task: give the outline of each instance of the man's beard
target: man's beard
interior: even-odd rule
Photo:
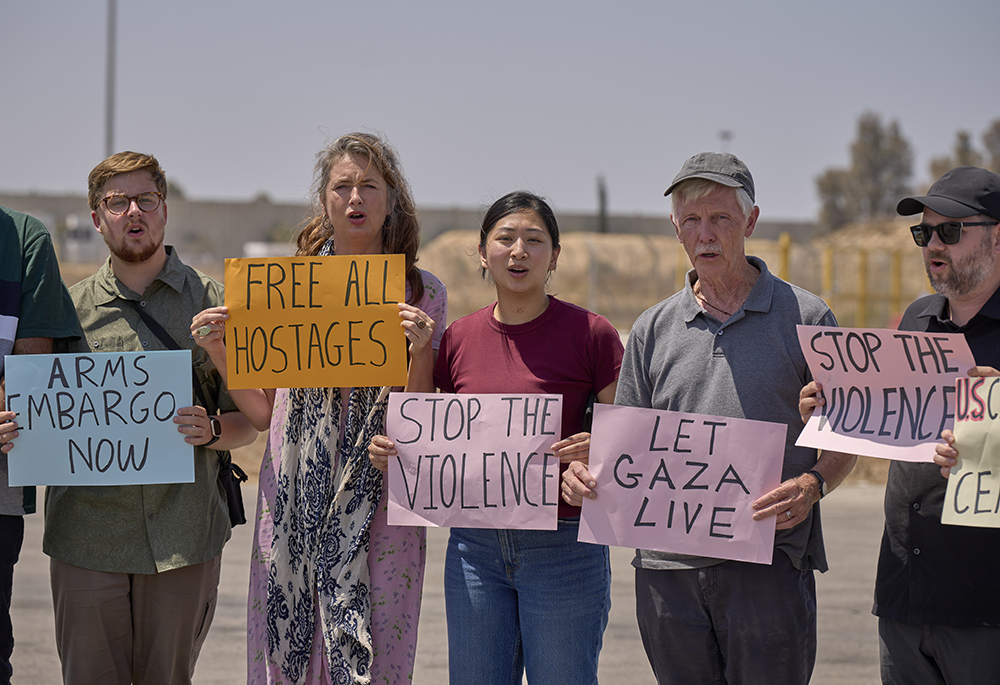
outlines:
[[[949,298],[962,297],[972,292],[988,279],[993,271],[996,260],[992,250],[993,238],[991,232],[987,231],[981,243],[980,249],[973,252],[955,263],[952,259],[939,252],[929,252],[925,260],[925,268],[931,284],[935,291]],[[929,267],[929,261],[942,261],[949,265],[948,276],[933,276]]]
[[[117,258],[123,262],[131,264],[139,264],[148,260],[161,249],[163,242],[162,237],[159,241],[153,242],[144,242],[137,245],[127,243],[124,241],[119,245],[114,245],[105,238],[105,241],[111,253]]]

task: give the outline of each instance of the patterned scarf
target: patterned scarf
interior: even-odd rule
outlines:
[[[379,433],[384,421],[388,395],[380,388],[352,388],[348,402],[345,433],[341,439],[342,396],[339,388],[289,389],[287,395],[288,414],[282,437],[277,478],[278,490],[272,509],[274,525],[271,555],[269,560],[266,615],[269,655],[292,683],[302,683],[308,668],[318,607],[331,681],[336,684],[369,683],[372,654],[368,553],[370,524],[381,496],[382,476],[371,466],[366,449],[373,435]],[[319,254],[329,254],[333,246],[329,242]]]

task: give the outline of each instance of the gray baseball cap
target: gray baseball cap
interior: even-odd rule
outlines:
[[[926,207],[946,217],[958,218],[980,214],[984,214],[1000,221],[1000,175],[981,168],[970,166],[961,166],[948,171],[929,188],[927,195],[903,198],[897,205],[897,213],[905,216],[920,213]]]
[[[728,153],[702,152],[688,159],[663,195],[668,195],[682,182],[690,179],[699,178],[715,182],[728,187],[737,188],[744,188],[752,201],[755,201],[754,183],[748,167],[737,157]]]

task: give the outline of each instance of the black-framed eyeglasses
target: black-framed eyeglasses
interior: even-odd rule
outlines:
[[[116,215],[121,215],[127,213],[133,201],[136,203],[140,210],[146,213],[155,211],[159,206],[163,198],[162,194],[154,191],[149,191],[136,196],[116,195],[112,195],[104,198],[102,202],[110,213]]]
[[[927,246],[933,234],[937,232],[939,238],[943,244],[950,245],[956,244],[961,240],[963,227],[978,226],[993,226],[1000,222],[994,221],[987,222],[946,222],[935,226],[920,224],[910,227],[911,233],[916,244],[921,247]]]

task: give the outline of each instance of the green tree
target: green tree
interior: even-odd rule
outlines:
[[[817,178],[817,190],[821,203],[820,224],[830,230],[852,222],[893,216],[897,200],[908,193],[912,173],[913,153],[896,120],[883,125],[880,116],[873,112],[866,112],[859,117],[856,137],[851,146],[851,162],[848,169],[829,169]]]
[[[912,175],[912,154],[909,144],[902,135],[898,122],[893,121],[884,127],[877,113],[867,112],[859,118],[857,138],[851,147],[850,181],[856,196],[856,221],[892,216],[899,198],[907,194],[909,181]]]
[[[982,135],[982,139],[989,165],[988,168],[996,173],[1000,173],[1000,119],[996,119],[992,123]]]
[[[851,222],[856,214],[856,209],[850,205],[852,194],[849,188],[849,174],[847,170],[831,168],[825,171],[817,180],[817,189],[821,200],[820,215],[819,220],[821,225],[830,228],[835,228]]]
[[[941,157],[933,158],[930,163],[930,170],[932,179],[937,179],[950,169],[960,166],[983,166],[984,162],[983,156],[974,148],[971,134],[964,130],[958,130],[952,154]],[[984,142],[987,135],[984,134]],[[1000,125],[1000,120],[996,123]],[[1000,129],[997,134],[1000,135]]]

